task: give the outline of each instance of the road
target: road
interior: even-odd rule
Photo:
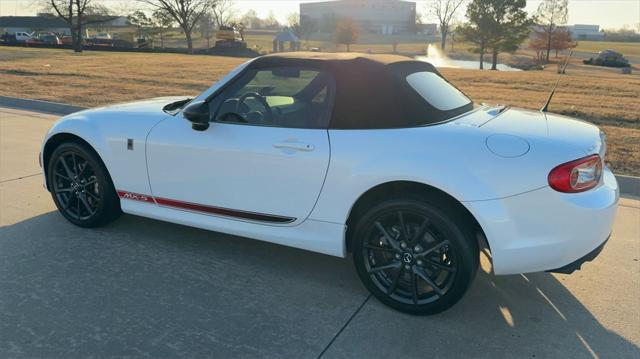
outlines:
[[[532,358],[589,357],[640,358],[640,201],[623,199],[617,216],[613,236],[599,258],[571,276],[543,273],[496,277],[490,274],[490,264],[483,258],[483,268],[465,298],[449,311],[433,317],[414,317],[395,312],[370,297],[358,279],[351,261],[216,233],[125,215],[104,229],[86,230],[67,223],[56,211],[49,195],[43,188],[37,156],[41,139],[56,117],[0,108],[0,358],[68,358],[120,356],[164,358],[185,357],[243,357],[342,358],[429,357]]]

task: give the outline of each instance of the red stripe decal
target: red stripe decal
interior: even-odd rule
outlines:
[[[186,202],[158,197],[154,197],[141,194],[122,191],[117,191],[120,198],[137,201],[156,203],[159,205],[169,207],[211,214],[257,221],[277,223],[289,223],[294,222],[296,218],[273,215],[250,212],[230,209],[205,205]]]

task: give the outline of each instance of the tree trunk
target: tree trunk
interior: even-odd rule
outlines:
[[[191,54],[193,54],[194,53],[193,48],[193,44],[191,31],[186,28],[183,28],[186,37],[188,49],[188,53]]]
[[[446,43],[446,38],[448,33],[448,29],[446,27],[442,26],[441,27],[441,49],[446,52],[446,47],[445,49]]]
[[[347,52],[350,52],[350,44],[346,44],[347,50]]]
[[[550,57],[551,45],[552,41],[552,37],[553,33],[552,34],[552,30],[550,27],[548,34],[547,42],[546,57],[546,61],[548,64]]]
[[[484,69],[484,49],[481,49],[480,56],[480,62],[479,69],[482,70]]]
[[[78,53],[82,53],[83,49],[82,38],[83,40],[82,31],[82,26],[80,22],[80,17],[78,17],[78,23],[76,26],[75,32],[76,34],[74,43],[73,48],[74,48],[74,52]]]
[[[495,50],[493,50],[492,55],[492,65],[491,70],[497,70],[497,68],[498,52]]]

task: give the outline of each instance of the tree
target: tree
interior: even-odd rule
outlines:
[[[245,28],[256,29],[260,28],[262,25],[262,21],[258,16],[256,11],[252,9],[249,9],[244,15],[240,17],[239,22],[243,24]]]
[[[83,40],[83,26],[87,24],[84,18],[88,7],[91,3],[91,0],[46,0],[45,4],[53,10],[56,14],[59,17],[66,22],[70,30],[72,39],[72,44],[74,51],[79,53],[82,52]]]
[[[127,16],[128,19],[131,24],[136,27],[137,31],[137,35],[139,38],[145,36],[150,36],[153,31],[153,22],[151,18],[146,15],[146,13],[140,10],[137,10]]]
[[[218,29],[222,26],[229,26],[233,19],[236,15],[236,12],[233,6],[233,0],[218,0],[215,7],[213,7],[212,14],[212,18],[214,26]]]
[[[466,39],[477,46],[472,50],[480,53],[480,68],[483,69],[484,55],[489,49],[492,55],[492,70],[496,70],[498,54],[502,52],[514,52],[524,40],[528,37],[532,20],[528,18],[525,8],[527,0],[473,0],[467,9],[467,16],[470,22],[462,26],[460,31]]]
[[[491,10],[490,14],[492,15],[490,30],[493,34],[488,45],[491,50],[492,56],[492,70],[497,70],[497,66],[498,54],[502,52],[513,52],[517,50],[522,42],[529,37],[530,32],[530,28],[533,22],[528,16],[525,10],[526,4],[526,0],[484,0],[491,4]]]
[[[272,9],[270,11],[267,18],[263,20],[263,26],[268,29],[276,30],[281,28],[281,25]]]
[[[432,0],[428,6],[428,14],[437,20],[440,26],[441,38],[441,47],[443,51],[445,51],[446,39],[450,29],[450,24],[460,7],[466,0]]]
[[[163,10],[170,14],[182,29],[185,35],[189,53],[193,54],[193,48],[192,33],[194,28],[202,16],[216,6],[219,0],[138,0],[154,7],[154,8]]]
[[[488,44],[493,36],[491,16],[489,3],[481,0],[473,0],[467,8],[466,16],[470,22],[468,22],[459,27],[459,32],[465,40],[475,45],[471,50],[472,51],[479,54],[479,68],[484,69],[484,56],[486,53]]]
[[[536,62],[538,66],[542,65],[544,57],[544,53],[547,47],[546,36],[543,31],[535,30],[532,33],[528,43],[528,47],[536,52]]]
[[[161,48],[165,48],[164,40],[164,36],[165,30],[170,28],[174,26],[175,21],[173,17],[166,11],[162,9],[157,9],[152,14],[154,23],[158,30],[160,36]]]
[[[299,38],[304,40],[308,44],[311,35],[317,32],[318,28],[317,21],[307,16],[300,16],[297,12],[289,14],[287,18],[287,24],[294,34]]]
[[[202,38],[205,38],[207,42],[207,48],[210,48],[210,40],[215,32],[216,22],[214,19],[214,15],[210,12],[206,12],[199,20],[197,26]]]
[[[336,44],[345,44],[348,52],[350,51],[350,45],[356,43],[359,38],[359,29],[357,25],[353,19],[349,18],[344,18],[337,21],[334,33],[334,40]]]
[[[577,43],[573,41],[570,31],[566,28],[558,28],[554,33],[552,38],[551,45],[551,49],[555,51],[555,57],[558,58],[559,51],[563,51],[577,46]]]
[[[566,24],[568,15],[568,0],[544,0],[539,6],[536,13],[537,19],[542,31],[543,31],[546,36],[546,62],[549,61],[550,52],[552,48],[552,42],[554,34],[558,29],[560,25]]]

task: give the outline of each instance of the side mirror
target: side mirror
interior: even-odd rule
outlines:
[[[193,102],[186,107],[182,111],[183,115],[188,121],[192,122],[192,128],[197,131],[204,131],[209,128],[209,122],[210,118],[209,105],[206,101],[198,101],[197,102]]]

